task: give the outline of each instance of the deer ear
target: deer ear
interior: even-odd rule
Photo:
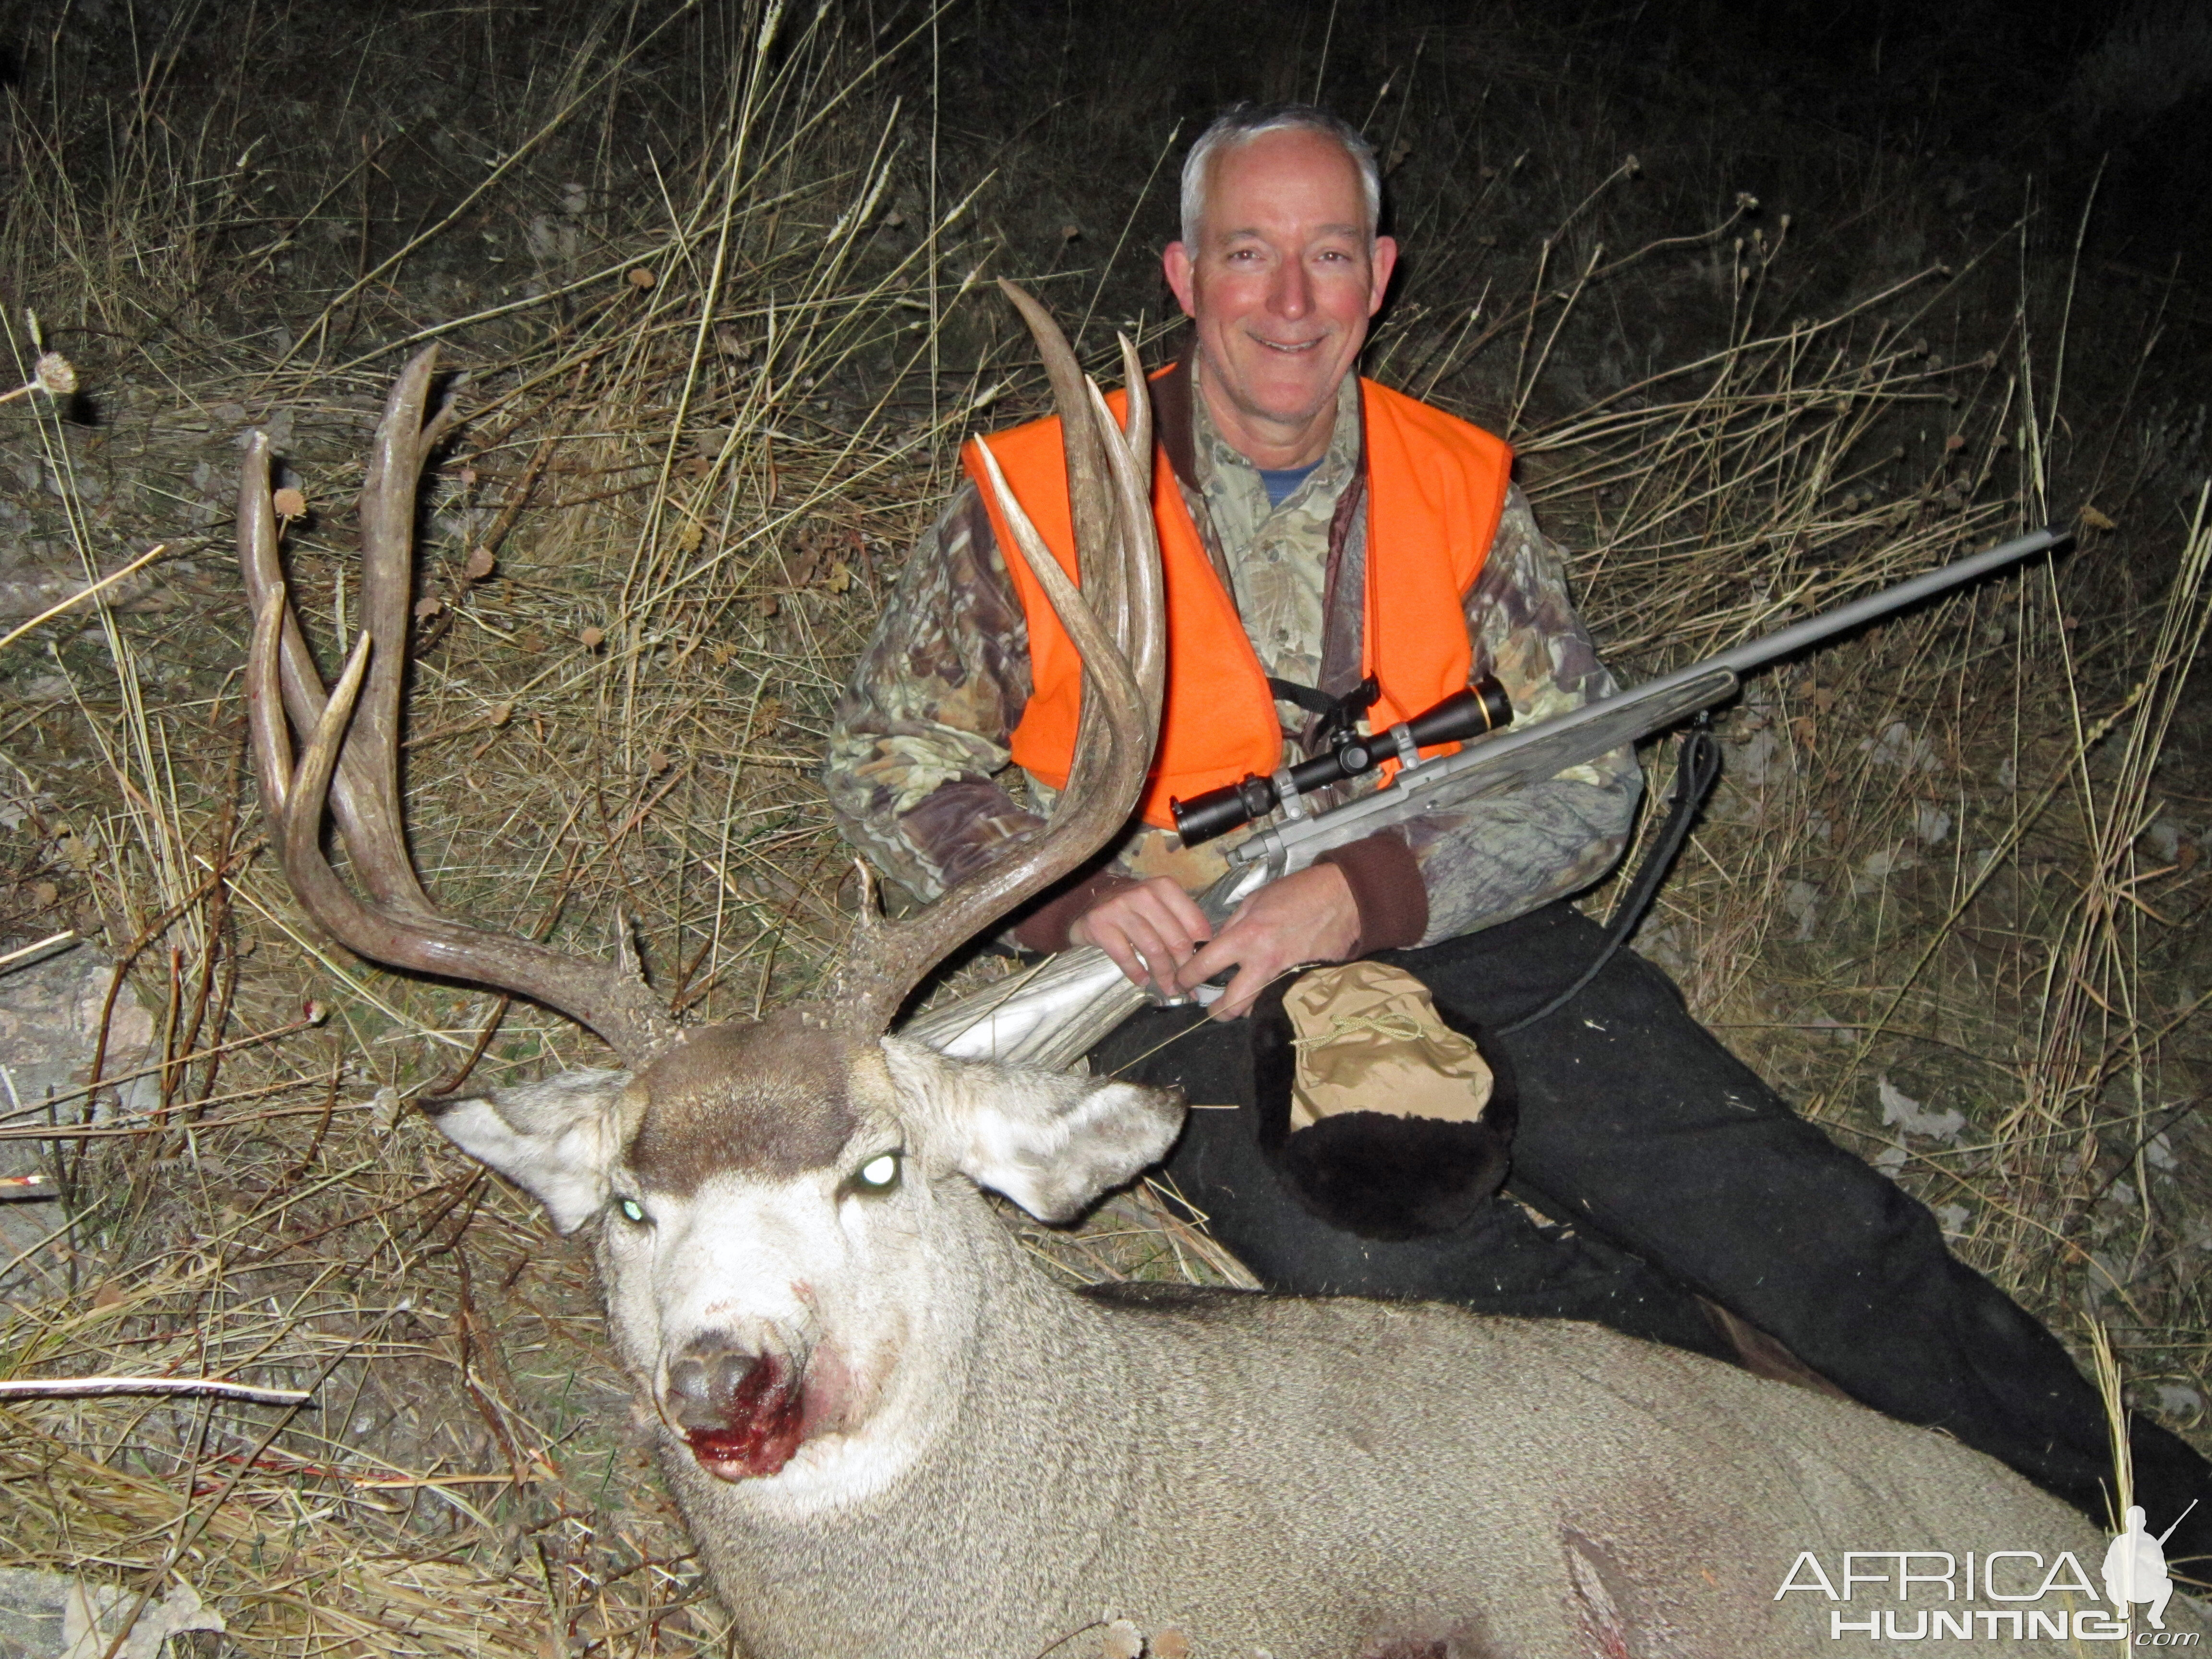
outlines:
[[[1164,1156],[1180,1132],[1184,1113],[1180,1097],[1169,1091],[1107,1079],[951,1060],[920,1045],[889,1037],[882,1043],[906,1110],[927,1122],[940,1157],[979,1184],[1005,1195],[1037,1218],[1053,1223],[1071,1219],[1101,1194],[1131,1179]]]
[[[491,1091],[486,1096],[437,1103],[427,1109],[440,1128],[464,1151],[527,1191],[544,1206],[557,1230],[565,1236],[599,1212],[608,1200],[609,1176],[623,1146],[622,1115],[617,1109],[630,1073],[580,1068],[533,1084]]]

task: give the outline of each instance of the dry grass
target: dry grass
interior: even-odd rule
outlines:
[[[222,544],[237,431],[270,423],[309,510],[289,539],[300,608],[326,662],[350,629],[351,499],[379,390],[402,347],[442,340],[471,419],[428,489],[408,768],[416,862],[449,908],[600,952],[617,906],[635,917],[653,981],[702,1017],[740,1016],[805,993],[841,939],[849,896],[811,771],[836,685],[967,429],[1030,406],[1029,353],[980,282],[1027,275],[1066,313],[1154,331],[1131,266],[1144,198],[1092,205],[1076,240],[1058,234],[1080,174],[1046,173],[1050,132],[992,149],[917,112],[929,16],[869,29],[830,12],[708,16],[678,8],[623,31],[581,8],[494,51],[462,20],[361,45],[488,66],[460,122],[458,81],[368,82],[331,119],[291,130],[256,101],[284,42],[255,33],[225,79],[167,39],[98,123],[66,52],[15,105],[15,177],[0,281],[80,362],[99,425],[33,398],[0,409],[0,454],[39,478],[9,495],[10,527],[93,574],[167,539],[161,593],[34,630],[1,656],[10,945],[70,923],[101,934],[152,1020],[153,1051],[93,1131],[82,1099],[8,1120],[42,1135],[70,1198],[0,1331],[6,1373],[215,1374],[315,1389],[316,1409],[78,1401],[0,1411],[0,1540],[20,1561],[71,1565],[144,1590],[185,1575],[255,1655],[720,1651],[721,1621],[623,1423],[623,1389],[600,1352],[585,1254],[444,1143],[407,1103],[465,1071],[487,1082],[594,1057],[592,1042],[542,1012],[377,971],[314,937],[270,863],[241,769],[241,608]],[[2087,385],[2065,246],[1995,240],[1979,267],[1824,276],[1838,297],[1793,322],[1808,257],[1723,212],[1605,232],[1620,158],[1595,140],[1523,246],[1431,270],[1400,301],[1382,344],[1386,371],[1517,431],[1531,485],[1613,657],[1633,678],[2094,501],[2108,524],[2069,558],[1903,620],[1762,681],[1727,722],[1732,775],[1643,938],[1722,1030],[1832,1128],[1929,1198],[1960,1246],[2074,1338],[2100,1315],[2123,1370],[2185,1429],[2203,1427],[2208,1193],[2188,1164],[2203,1085],[2205,726],[2185,677],[2208,617],[2203,523],[2175,516],[2202,434],[2133,383]],[[1235,1276],[1235,1265],[1139,1196],[1073,1238],[1030,1230],[1042,1259],[1069,1275]],[[1684,348],[1638,371],[1603,369],[1624,295],[1668,295]],[[1502,214],[1512,169],[1468,188]]]

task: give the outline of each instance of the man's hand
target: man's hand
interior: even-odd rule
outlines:
[[[1071,943],[1096,945],[1104,951],[1132,982],[1171,999],[1187,994],[1178,982],[1178,972],[1203,943],[1213,938],[1213,929],[1196,903],[1184,890],[1167,878],[1155,877],[1135,887],[1122,889],[1087,911],[1068,928]]]
[[[1290,969],[1304,963],[1342,960],[1357,951],[1360,934],[1359,914],[1348,881],[1334,865],[1316,865],[1265,885],[1244,902],[1212,941],[1184,962],[1176,982],[1183,994],[1232,965],[1239,969],[1224,993],[1208,1011],[1212,1018],[1225,1021],[1244,1016],[1267,985]]]

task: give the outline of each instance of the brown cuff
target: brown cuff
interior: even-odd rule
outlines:
[[[1428,926],[1428,901],[1417,860],[1403,838],[1386,831],[1322,854],[1314,862],[1334,866],[1342,872],[1352,890],[1359,916],[1360,935],[1357,955],[1417,945]]]
[[[1069,933],[1075,921],[1097,904],[1116,894],[1141,884],[1137,880],[1103,869],[1073,885],[1034,909],[1010,931],[1021,948],[1049,955],[1066,949],[1069,944]]]

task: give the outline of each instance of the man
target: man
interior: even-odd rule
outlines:
[[[1224,867],[1217,845],[1183,849],[1167,829],[1166,799],[1308,752],[1368,674],[1380,684],[1374,726],[1412,715],[1476,673],[1497,677],[1522,718],[1544,718],[1613,690],[1496,439],[1353,374],[1397,254],[1378,228],[1373,153],[1355,131],[1316,109],[1234,110],[1200,136],[1184,167],[1182,239],[1165,250],[1166,278],[1194,325],[1191,352],[1149,387],[1170,477],[1155,487],[1170,611],[1170,684],[1160,753],[1138,824],[1106,863],[1030,910],[1012,932],[1031,951],[1096,943],[1134,981],[1179,999],[1228,974],[1211,1010],[1154,1008],[1103,1044],[1093,1063],[1182,1088],[1194,1103],[1253,1104],[1258,1092],[1248,1013],[1270,983],[1300,964],[1377,955],[1409,970],[1457,1020],[1499,1031],[1577,982],[1601,948],[1600,931],[1560,901],[1611,867],[1627,835],[1640,778],[1627,750],[1535,786],[1372,836],[1262,890],[1217,928],[1190,897]],[[1726,1358],[1768,1333],[1821,1376],[1879,1410],[1949,1430],[2101,1519],[2110,1465],[2100,1400],[2051,1335],[1947,1250],[1925,1207],[1804,1122],[1694,1022],[1658,970],[1623,951],[1555,1014],[1486,1044],[1519,1080],[1511,1190],[1461,1222],[1418,1237],[1366,1237],[1316,1218],[1258,1148],[1249,1112],[1195,1112],[1167,1169],[1179,1189],[1267,1283],[1289,1291],[1442,1297],[1492,1312],[1585,1318]],[[1073,659],[1008,538],[970,455],[970,477],[917,551],[840,712],[823,775],[847,835],[907,889],[927,898],[1038,827],[1073,745]],[[2212,1471],[2175,1437],[2138,1421],[2134,1434],[2137,1496],[2166,1515],[2212,1486]],[[1040,501],[1065,488],[1055,427],[1043,422],[988,440],[1018,496]],[[1010,757],[1026,780],[1030,806],[1006,792]]]

